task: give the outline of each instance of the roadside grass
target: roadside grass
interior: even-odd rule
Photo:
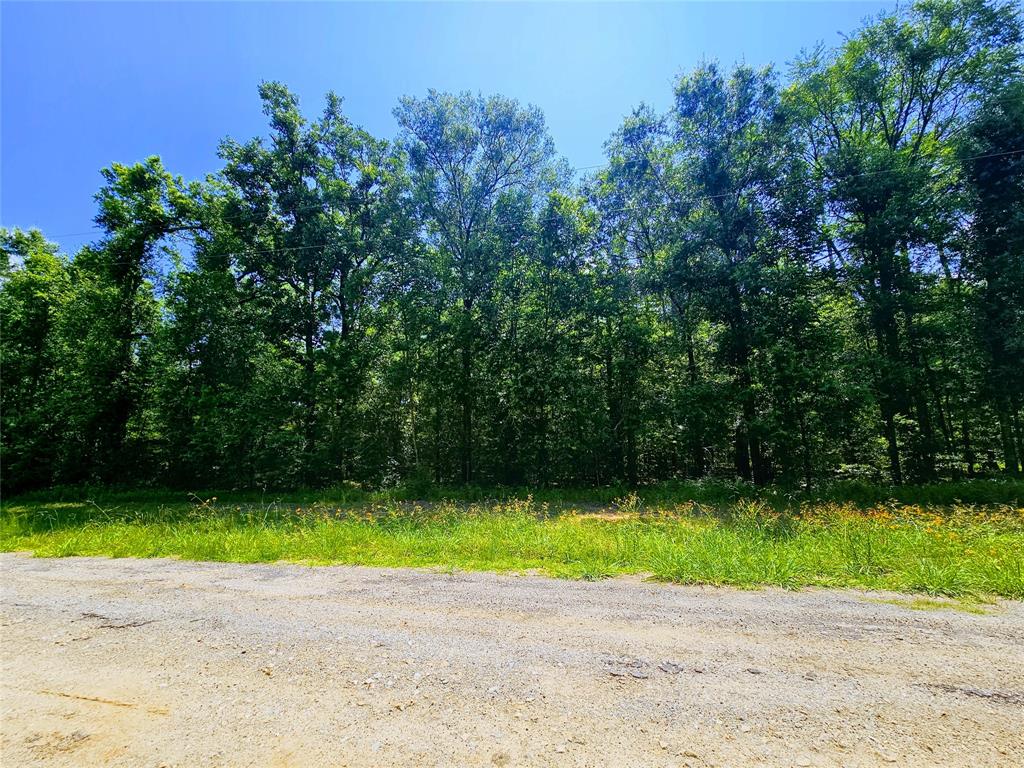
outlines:
[[[848,503],[866,507],[888,502],[917,505],[1024,505],[1024,480],[986,478],[960,481],[892,487],[859,480],[838,480],[807,491],[777,486],[756,487],[746,482],[713,479],[665,482],[633,490],[622,486],[529,488],[509,486],[441,485],[413,483],[375,490],[367,490],[354,485],[316,490],[300,489],[288,491],[232,490],[208,490],[202,494],[203,498],[217,497],[222,504],[272,505],[286,500],[293,505],[309,506],[315,504],[348,506],[394,502],[434,502],[494,503],[530,500],[555,506],[609,506],[624,498],[634,497],[645,506],[669,506],[690,501],[708,505],[720,505],[747,500],[759,500],[775,507],[791,507],[804,502],[825,502]],[[179,505],[193,495],[172,489],[69,486],[24,493],[10,503],[94,502],[106,507],[124,503],[138,503]]]
[[[960,599],[945,599],[939,600],[927,597],[913,597],[915,598],[870,599],[869,602],[892,605],[916,611],[937,611],[950,610],[979,615],[988,615],[990,604],[969,597]]]
[[[870,505],[831,501],[771,503],[751,498],[709,504],[693,501],[649,503],[634,493],[603,504],[550,503],[529,497],[479,503],[466,501],[406,502],[391,499],[301,503],[224,501],[221,497],[195,498],[192,503],[150,501],[47,501],[24,497],[5,503],[0,514],[0,551],[28,550],[39,556],[175,557],[188,560],[435,567],[470,570],[537,572],[558,577],[596,579],[632,573],[676,583],[797,588],[802,586],[853,587],[983,600],[995,596],[1024,599],[1024,509],[1014,504],[923,506],[892,501]]]

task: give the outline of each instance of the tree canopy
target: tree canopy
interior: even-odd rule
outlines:
[[[842,476],[903,483],[1022,471],[1024,458],[1024,65],[1019,8],[999,0],[920,0],[866,23],[835,48],[803,52],[787,72],[707,62],[676,79],[672,104],[663,115],[640,105],[608,140],[606,167],[578,176],[559,159],[540,110],[501,96],[430,92],[397,105],[398,137],[383,141],[351,123],[334,93],[319,116],[309,119],[285,84],[259,84],[269,135],[220,145],[221,169],[204,179],[185,182],[154,157],[102,170],[95,242],[68,256],[35,230],[1,232],[2,485],[6,491],[84,482],[253,488],[408,483],[606,484],[714,476],[809,487]]]

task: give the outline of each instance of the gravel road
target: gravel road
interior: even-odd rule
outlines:
[[[745,591],[660,585],[625,579],[588,583],[523,576],[361,568],[196,563],[167,560],[34,559],[20,553],[0,555],[2,644],[1,761],[4,766],[694,766],[1021,766],[1024,753],[1024,603],[1002,603],[983,616],[951,610],[921,611],[883,602],[899,596],[842,591]]]

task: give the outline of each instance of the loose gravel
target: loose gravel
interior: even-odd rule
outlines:
[[[167,560],[37,559],[19,553],[0,555],[0,764],[7,766],[685,766],[1021,766],[1024,753],[1024,603],[1002,602],[977,615],[953,609],[911,610],[909,597],[848,591],[753,591],[660,585],[627,578],[591,583],[522,576],[392,569],[198,563]]]

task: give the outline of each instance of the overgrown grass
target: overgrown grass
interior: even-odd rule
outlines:
[[[561,577],[595,579],[621,574],[645,574],[664,581],[701,584],[855,587],[955,596],[1024,598],[1024,509],[1014,505],[921,507],[893,501],[869,506],[832,502],[739,500],[717,503],[648,501],[632,493],[602,506],[594,501],[583,507],[528,498],[480,503],[448,501],[432,503],[379,500],[252,503],[213,497],[182,504],[156,501],[47,501],[23,498],[5,504],[0,515],[0,550],[31,550],[38,556],[102,555],[116,557],[169,557],[212,561],[338,563],[383,566],[432,566],[474,570],[535,571]]]
[[[534,488],[498,486],[412,484],[373,490],[352,486],[313,490],[209,490],[202,494],[206,498],[216,496],[224,503],[249,504],[271,504],[285,499],[292,504],[310,505],[314,503],[341,505],[395,502],[503,502],[532,500],[553,505],[606,505],[634,493],[646,505],[668,505],[691,501],[707,504],[719,504],[754,499],[779,507],[793,506],[805,501],[845,502],[865,506],[892,501],[921,505],[984,504],[1024,505],[1024,480],[1000,479],[981,479],[894,487],[857,480],[836,481],[814,488],[811,492],[777,486],[759,488],[744,482],[713,479],[667,482],[631,490],[623,486]],[[25,493],[8,503],[92,501],[107,507],[122,503],[180,504],[193,495],[176,489],[69,486]]]

